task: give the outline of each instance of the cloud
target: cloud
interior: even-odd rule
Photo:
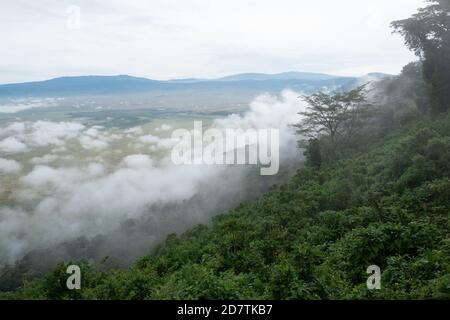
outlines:
[[[147,155],[144,155],[141,154],[137,155],[131,155],[124,158],[123,161],[124,163],[128,168],[139,169],[151,168],[153,165],[152,159]]]
[[[34,123],[28,125],[30,132],[24,139],[32,146],[36,146],[41,147],[52,145],[58,146],[63,144],[64,140],[77,137],[84,128],[85,130],[85,126],[81,124],[72,122],[58,122],[58,123],[46,121],[38,121]]]
[[[65,151],[65,143],[71,139],[77,139],[82,147],[87,150],[103,150],[107,148],[109,140],[115,140],[123,138],[116,134],[106,135],[101,131],[105,128],[98,126],[87,128],[81,124],[74,122],[58,122],[44,121],[40,120],[35,122],[15,122],[5,127],[0,129],[0,138],[5,137],[0,142],[0,153],[11,154],[16,154],[28,152],[33,149],[52,146],[60,148],[54,151]],[[33,159],[38,163],[39,161],[52,162],[51,159]]]
[[[298,113],[304,108],[304,103],[300,102],[298,98],[299,94],[290,90],[283,91],[280,98],[268,94],[259,96],[250,104],[250,108],[243,115],[235,114],[223,119],[216,120],[212,126],[224,129],[268,129],[270,128],[279,129],[280,133],[280,149],[285,151],[281,153],[282,157],[293,159],[298,156],[298,149],[290,147],[296,145],[297,137],[292,126],[300,121],[301,117]]]
[[[48,164],[53,162],[59,159],[58,155],[48,154],[41,157],[36,157],[32,158],[29,162],[32,164],[38,165],[39,164]]]
[[[129,129],[128,129],[124,131],[124,133],[134,135],[138,135],[143,133],[143,131],[142,127],[134,127]]]
[[[80,142],[83,148],[87,149],[88,150],[103,150],[107,148],[108,147],[108,143],[105,141],[100,139],[96,139],[89,136],[84,136],[80,138]]]
[[[172,129],[172,126],[171,126],[167,124],[162,124],[161,127],[158,128],[154,131],[159,132],[163,132],[168,131]]]
[[[246,166],[216,166],[198,165],[177,166],[172,163],[170,157],[171,148],[177,141],[148,134],[143,128],[120,132],[99,127],[87,127],[75,123],[39,121],[9,124],[0,130],[14,139],[21,139],[28,146],[51,146],[60,149],[58,155],[51,153],[40,156],[25,155],[20,157],[35,166],[18,178],[10,195],[13,205],[0,207],[0,261],[14,261],[31,250],[51,248],[56,245],[83,237],[92,239],[100,235],[107,235],[111,241],[108,248],[99,249],[98,255],[117,255],[119,250],[137,255],[158,244],[171,232],[181,232],[196,224],[208,222],[210,218],[265,190],[272,180],[261,180],[250,188],[243,181],[250,173],[259,176],[258,168]],[[290,125],[296,121],[303,102],[297,98],[297,93],[286,91],[279,98],[267,95],[258,98],[252,103],[248,112],[240,115],[233,115],[213,122],[213,127],[220,129],[233,128],[273,128],[281,130],[281,167],[283,171],[294,173],[302,158],[297,148],[295,133]],[[141,226],[130,235],[128,230],[123,230],[123,224],[131,219]],[[141,149],[135,149],[135,144],[144,143]],[[89,147],[89,156],[85,155],[84,147]],[[58,161],[67,158],[71,160],[66,163]],[[112,135],[117,135],[117,140],[111,141]],[[124,237],[129,245],[124,249]]]
[[[16,154],[28,152],[32,149],[41,147],[56,146],[63,147],[66,140],[79,137],[82,132],[86,129],[84,125],[73,122],[53,122],[40,120],[35,122],[16,122],[9,125],[4,128],[0,129],[0,137],[6,137],[0,143],[0,152],[7,154]],[[92,128],[86,131],[86,135],[82,143],[88,148],[103,148],[105,143],[97,141],[91,137],[98,129]]]
[[[22,142],[20,141],[15,137],[8,137],[1,141],[0,142],[0,152],[7,154],[13,154],[22,153],[28,151],[28,147]]]
[[[23,133],[25,130],[25,123],[21,122],[15,122],[13,123],[8,125],[4,128],[0,128],[0,137],[5,136],[11,135],[19,133]]]
[[[11,160],[0,158],[0,173],[5,174],[14,174],[20,172],[22,169],[22,165],[16,161],[15,160]]]
[[[34,188],[43,188],[47,187],[63,191],[67,191],[72,190],[74,186],[78,183],[100,176],[104,173],[104,167],[100,164],[92,163],[87,166],[82,168],[62,168],[56,169],[48,166],[38,165],[28,174],[21,179],[25,186],[30,186]]]
[[[139,137],[139,141],[141,141],[143,143],[150,143],[148,144],[158,143],[161,139],[159,137],[152,135],[147,135]]]
[[[39,108],[50,107],[54,105],[54,99],[48,98],[50,99],[45,99],[41,100],[37,99],[32,99],[21,101],[23,100],[15,101],[13,100],[10,104],[6,104],[0,105],[0,113],[16,113],[27,110],[32,109]]]
[[[117,0],[111,1],[75,1],[81,10],[81,28],[76,30],[67,29],[67,9],[74,1],[46,1],[44,5],[37,6],[33,0],[4,3],[0,15],[0,34],[2,41],[0,61],[8,61],[8,67],[1,70],[0,82],[39,80],[64,75],[113,74],[128,74],[164,79],[183,77],[212,77],[241,72],[277,72],[290,70],[328,72],[343,70],[366,70],[367,65],[379,67],[375,71],[393,73],[400,71],[401,67],[414,57],[405,47],[401,37],[390,35],[389,22],[408,17],[424,4],[422,0],[381,0],[368,6],[365,2],[356,0],[336,1],[332,0],[314,1],[283,0],[277,1],[212,1],[194,0],[183,2],[160,0],[135,0],[132,4]],[[24,37],[28,41],[16,41]]]

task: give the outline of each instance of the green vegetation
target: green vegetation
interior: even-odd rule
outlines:
[[[393,22],[392,26],[396,32],[404,36],[406,45],[423,61],[423,73],[424,79],[427,84],[431,99],[430,109],[434,113],[439,113],[450,109],[450,7],[450,0],[427,0],[431,5],[419,10],[419,12],[408,19]]]
[[[338,150],[349,144],[365,125],[370,114],[369,110],[373,106],[367,101],[366,92],[367,84],[358,87],[348,92],[338,92],[330,94],[319,92],[302,98],[307,102],[309,106],[306,111],[299,114],[304,117],[302,121],[296,125],[298,134],[302,137],[308,138],[310,141],[300,141],[300,147],[311,145],[311,154],[316,156],[315,164],[319,166],[323,158],[332,159],[335,157]]]

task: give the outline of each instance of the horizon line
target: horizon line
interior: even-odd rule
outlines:
[[[95,74],[73,75],[64,75],[47,78],[39,80],[34,80],[19,82],[14,82],[0,83],[0,86],[6,85],[10,85],[30,83],[36,83],[43,82],[65,78],[72,78],[95,77],[127,77],[139,79],[143,79],[153,81],[163,82],[186,81],[210,81],[219,80],[234,76],[251,74],[273,76],[291,73],[299,73],[308,74],[321,75],[339,78],[359,78],[367,75],[376,74],[381,74],[393,76],[395,75],[382,72],[370,72],[366,74],[354,76],[345,75],[341,75],[323,72],[298,71],[294,71],[290,70],[292,71],[287,71],[274,73],[256,72],[242,72],[224,75],[216,78],[210,78],[184,77],[164,79],[155,79],[150,77],[133,75],[129,74]]]

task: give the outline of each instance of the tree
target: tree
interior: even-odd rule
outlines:
[[[320,141],[316,139],[311,139],[306,147],[305,152],[306,160],[307,158],[307,163],[313,167],[320,168],[320,167],[322,163],[322,157],[321,152]]]
[[[405,94],[403,98],[405,100],[409,97],[413,99],[418,109],[421,113],[425,113],[429,110],[430,106],[429,99],[427,93],[427,85],[424,81],[423,75],[423,67],[421,62],[412,62],[404,66],[400,77],[407,81],[407,87],[404,93]]]
[[[310,105],[305,112],[298,113],[304,118],[301,122],[295,126],[299,135],[304,139],[311,141],[316,141],[320,139],[325,139],[329,141],[329,150],[333,156],[336,151],[338,146],[348,142],[357,134],[368,114],[368,110],[369,104],[366,97],[366,89],[367,83],[348,92],[340,92],[329,94],[321,92],[308,96],[301,96]]]
[[[421,60],[423,64],[423,77],[429,87],[431,102],[431,112],[436,113],[447,111],[450,107],[450,0],[426,0],[432,4],[424,8],[420,8],[418,12],[408,19],[393,22],[394,33],[400,33],[405,39],[405,43]]]

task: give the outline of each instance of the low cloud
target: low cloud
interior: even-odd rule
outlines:
[[[168,131],[172,129],[172,126],[171,126],[167,124],[163,124],[154,131],[159,132],[164,132]]]
[[[0,152],[2,153],[9,154],[13,154],[22,153],[28,151],[28,147],[22,142],[15,137],[8,137],[1,141],[0,142]]]
[[[158,244],[171,232],[181,232],[198,223],[206,223],[212,216],[220,213],[239,203],[259,194],[275,180],[263,180],[249,187],[247,180],[249,174],[259,175],[258,168],[235,166],[213,166],[201,165],[175,166],[170,159],[170,151],[175,142],[170,139],[156,136],[139,127],[118,132],[99,127],[86,127],[78,123],[37,121],[11,124],[0,129],[0,136],[16,143],[22,143],[24,148],[55,147],[61,154],[46,153],[28,158],[27,163],[36,165],[24,172],[10,192],[8,206],[0,206],[0,261],[13,262],[32,250],[46,249],[82,237],[93,239],[101,235],[107,236],[109,246],[94,245],[98,256],[125,254],[130,257],[141,254]],[[295,122],[302,105],[294,92],[285,91],[281,97],[261,96],[251,104],[249,111],[241,115],[232,115],[224,119],[215,121],[212,126],[220,129],[231,128],[273,128],[281,130],[281,168],[286,172],[291,164],[300,162],[294,129],[289,125]],[[129,229],[127,221],[135,221],[137,227]],[[4,162],[11,167],[18,159]],[[67,164],[61,161],[67,159]]]
[[[0,158],[0,173],[3,174],[14,174],[20,172],[22,169],[22,165],[16,161],[15,160],[11,160]]]
[[[0,105],[0,113],[16,113],[27,110],[32,109],[39,108],[50,107],[54,104],[55,100],[51,98],[47,98],[49,99],[38,100],[40,99],[25,99],[12,101],[11,103],[7,104]]]
[[[148,169],[152,167],[153,165],[152,159],[147,155],[137,154],[139,155],[131,155],[124,158],[123,163],[129,168],[139,169],[143,169],[147,168]]]
[[[15,122],[0,130],[0,138],[5,137],[4,139],[0,141],[0,153],[13,154],[25,153],[35,148],[53,146],[64,146],[65,140],[78,137],[85,128],[85,126],[81,124],[70,122],[61,122],[37,121],[35,122]]]
[[[147,143],[151,144],[155,143],[156,145],[160,140],[160,138],[156,136],[149,134],[151,135],[147,135],[139,137],[139,141],[143,143]]]
[[[83,148],[87,149],[88,150],[103,150],[107,148],[108,147],[108,143],[106,141],[88,136],[84,136],[80,138],[80,142]]]
[[[59,159],[58,155],[48,154],[41,157],[36,157],[32,158],[29,162],[32,164],[38,165],[39,164],[48,164],[53,162]]]

